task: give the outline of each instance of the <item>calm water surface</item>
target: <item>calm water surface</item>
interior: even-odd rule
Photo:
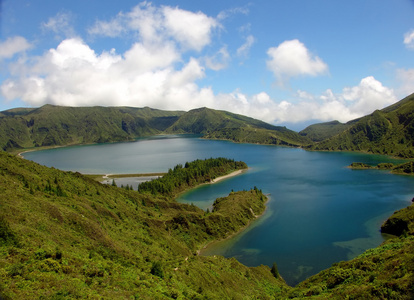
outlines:
[[[235,257],[241,262],[249,266],[264,264],[271,266],[276,261],[281,274],[289,284],[293,285],[329,266],[335,262],[352,258],[369,248],[378,246],[384,239],[379,230],[381,224],[393,211],[408,206],[414,195],[414,177],[391,175],[385,171],[373,170],[351,170],[345,167],[354,162],[363,162],[371,164],[392,161],[389,157],[352,153],[330,152],[308,152],[301,149],[245,144],[235,144],[230,142],[205,140],[193,137],[173,136],[161,136],[134,142],[71,147],[25,153],[24,157],[42,164],[59,169],[99,174],[166,172],[177,164],[184,164],[188,161],[213,157],[225,157],[246,162],[251,169],[241,175],[210,185],[204,185],[182,195],[178,201],[192,203],[204,209],[209,208],[217,197],[225,196],[232,190],[250,189],[256,186],[270,196],[265,215],[242,233],[229,240],[212,245],[203,252],[207,255],[219,254],[228,257]]]

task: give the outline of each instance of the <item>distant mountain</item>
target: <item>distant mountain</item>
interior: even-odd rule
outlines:
[[[230,140],[235,142],[293,146],[313,150],[356,151],[391,155],[408,158],[414,158],[414,93],[395,104],[361,118],[350,121],[344,124],[337,121],[311,125],[299,133],[280,126],[276,126],[248,117],[224,111],[202,108],[195,109],[188,112],[178,111],[166,111],[148,108],[114,107],[64,107],[48,105],[38,108],[18,108],[0,112],[0,149],[7,151],[26,148],[125,141],[158,134],[202,134],[204,138]]]
[[[414,93],[395,104],[381,110],[377,110],[371,114],[344,124],[337,122],[323,123],[310,126],[299,133],[310,138],[317,143],[308,147],[309,149],[318,150],[333,150],[362,151],[370,153],[384,154],[408,158],[414,158]]]
[[[309,126],[303,130],[299,132],[300,135],[308,138],[315,142],[320,142],[341,133],[353,125],[350,123],[342,123],[338,121],[329,122],[313,124]]]
[[[189,111],[182,116],[171,126],[165,131],[168,133],[182,133],[203,134],[205,138],[216,139],[224,139],[238,142],[268,144],[298,146],[306,145],[312,142],[308,138],[301,136],[297,133],[284,127],[271,125],[262,121],[248,117],[224,111],[215,110],[207,108],[200,108]]]
[[[176,111],[165,111],[148,108],[114,107],[66,107],[46,105],[39,108],[18,108],[0,112],[0,148],[6,151],[28,148],[111,142],[134,140],[136,138],[164,133],[169,134],[203,134],[206,138],[231,140],[238,142],[299,146],[310,144],[310,140],[284,127],[274,126],[258,120],[244,116],[206,108],[195,109],[188,112]]]
[[[130,140],[143,136],[158,134],[175,122],[185,112],[173,111],[165,111],[148,108],[114,107],[66,107],[46,105],[39,108],[31,109],[20,108],[0,112],[0,148],[7,151],[13,149],[60,145],[95,143],[123,141]]]

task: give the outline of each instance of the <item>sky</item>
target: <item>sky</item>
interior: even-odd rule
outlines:
[[[0,0],[0,111],[18,107],[37,107],[47,104],[70,106],[126,106],[188,111],[195,108],[206,107],[246,115],[272,124],[286,126],[291,129],[300,130],[310,124],[335,120],[346,122],[390,105],[414,92],[414,0],[353,0],[343,1],[321,0],[219,0],[136,1],[88,0]]]

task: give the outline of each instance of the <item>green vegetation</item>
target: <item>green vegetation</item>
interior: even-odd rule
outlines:
[[[100,143],[133,140],[139,137],[159,134],[177,120],[184,112],[172,112],[157,110],[149,108],[111,107],[63,107],[47,105],[36,109],[16,109],[0,112],[0,149],[11,151],[26,148],[60,146],[72,144],[81,144]]]
[[[157,179],[141,183],[138,188],[138,191],[142,193],[149,192],[154,195],[160,194],[167,196],[173,196],[191,187],[214,180],[216,177],[225,175],[237,170],[247,169],[247,165],[243,162],[237,162],[231,159],[221,158],[201,160],[197,160],[192,162],[187,162],[184,167],[180,164],[169,170],[167,174]]]
[[[289,289],[282,279],[276,279],[271,273],[269,267],[248,268],[235,260],[221,257],[205,257],[196,255],[197,251],[208,242],[231,235],[243,228],[263,212],[266,198],[258,189],[236,192],[221,200],[213,212],[208,213],[194,206],[165,200],[152,195],[101,184],[78,173],[66,172],[44,167],[0,151],[0,295],[6,299],[128,299],[204,299],[253,298],[258,295],[264,299],[272,299],[276,293],[281,293]]]
[[[349,168],[354,169],[373,169],[388,170],[392,171],[390,172],[395,174],[410,175],[414,175],[414,162],[410,160],[410,162],[403,163],[401,164],[395,165],[391,163],[381,163],[376,166],[372,166],[364,163],[359,162],[355,162],[350,165]]]
[[[308,149],[317,150],[334,150],[357,151],[362,151],[371,153],[391,155],[406,158],[414,158],[414,93],[399,102],[382,110],[378,110],[371,114],[362,118],[351,121],[344,125],[345,130],[335,135],[331,133],[331,137],[328,138],[308,147]],[[318,131],[322,126],[313,127],[313,131]],[[308,133],[312,128],[303,131]],[[313,135],[319,134],[314,132]]]
[[[321,123],[311,125],[298,133],[303,136],[308,138],[314,142],[320,142],[341,133],[350,127],[354,121],[349,122],[345,124],[341,123],[338,121],[333,121],[329,122]]]
[[[176,122],[172,126],[166,130],[166,133],[184,133],[203,134],[206,139],[217,139],[228,140],[236,142],[268,144],[277,145],[283,145],[296,147],[312,143],[309,139],[301,136],[297,133],[284,127],[271,125],[258,120],[224,111],[220,111],[206,108],[202,108],[189,111],[185,114]]]
[[[164,200],[164,196],[157,196],[101,184],[78,173],[60,171],[0,152],[0,296],[5,299],[245,299],[282,299],[291,298],[338,299],[412,299],[414,290],[414,205],[397,212],[382,226],[382,231],[399,235],[347,262],[340,262],[301,283],[293,288],[286,285],[278,271],[276,262],[272,267],[262,266],[251,268],[242,265],[234,259],[227,259],[219,256],[205,257],[197,255],[197,251],[209,242],[227,237],[241,230],[264,212],[266,198],[257,187],[247,191],[231,192],[227,197],[216,199],[211,212],[206,212],[194,206]]]
[[[383,224],[381,231],[397,236],[349,261],[338,263],[292,288],[287,286],[278,271],[276,263],[271,268],[264,266],[249,268],[232,259],[198,256],[197,252],[209,242],[228,237],[244,228],[264,212],[266,197],[256,187],[248,191],[231,192],[227,197],[216,199],[212,211],[204,211],[192,205],[181,204],[171,199],[180,191],[236,170],[245,168],[244,163],[224,159],[200,160],[173,168],[162,178],[140,188],[140,192],[104,185],[78,173],[60,171],[0,152],[0,298],[8,299],[265,299],[305,298],[326,299],[414,299],[414,205],[397,212]],[[306,147],[312,150],[342,150],[386,154],[407,158],[414,158],[414,94],[389,107],[345,124],[334,122],[312,125],[299,134],[287,129],[235,114],[203,108],[187,112],[168,112],[144,108],[109,108],[99,107],[81,108],[46,106],[36,109],[22,108],[0,112],[0,148],[9,151],[27,148],[133,140],[141,136],[163,133],[191,133],[202,134],[207,138],[225,139],[237,142],[256,143]],[[356,162],[350,167],[384,169],[401,174],[413,174],[414,161],[398,165],[385,163],[374,166]]]

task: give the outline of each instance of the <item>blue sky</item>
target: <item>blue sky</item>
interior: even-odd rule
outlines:
[[[280,1],[234,1],[149,1],[61,0],[2,0],[1,4],[0,51],[0,110],[23,106],[36,107],[46,104],[74,106],[120,106],[149,107],[171,110],[188,110],[204,106],[243,114],[275,124],[298,130],[311,123],[335,120],[344,122],[365,115],[389,105],[414,92],[414,1],[369,0],[347,1],[298,0]]]

